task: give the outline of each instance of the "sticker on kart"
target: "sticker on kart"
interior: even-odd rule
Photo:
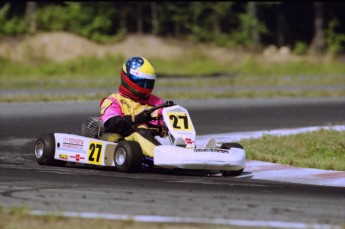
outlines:
[[[171,124],[173,129],[179,131],[192,131],[194,130],[189,117],[186,112],[168,112],[167,114],[169,118],[169,120]]]
[[[90,141],[90,143],[88,149],[88,163],[91,164],[100,165],[102,164],[103,152],[103,143],[101,142],[94,141]]]

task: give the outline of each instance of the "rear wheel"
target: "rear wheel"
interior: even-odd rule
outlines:
[[[115,166],[116,169],[122,172],[134,172],[138,171],[141,167],[143,160],[143,155],[141,147],[138,142],[132,141],[127,141],[123,140],[118,143],[115,150],[114,160]]]
[[[43,135],[36,140],[34,150],[35,156],[38,163],[38,164],[42,165],[63,166],[67,163],[64,161],[56,160],[54,159],[55,149],[55,138],[53,133],[51,133]]]
[[[233,171],[227,170],[222,170],[219,172],[221,172],[223,176],[238,176],[242,173],[244,169],[240,169],[240,170]],[[220,148],[222,149],[226,149],[237,148],[243,149],[243,146],[241,144],[237,143],[223,143]]]

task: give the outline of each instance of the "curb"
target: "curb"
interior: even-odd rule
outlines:
[[[307,168],[302,168],[285,165],[266,162],[256,161],[247,161],[247,163],[244,171],[244,175],[238,176],[238,178],[246,178],[266,180],[288,182],[293,183],[306,184],[328,186],[345,187],[345,171],[340,171],[326,170]]]
[[[341,187],[345,187],[345,171],[323,170],[319,169],[295,167],[287,165],[252,160],[248,160],[243,174],[236,178],[243,178],[267,180],[304,184]],[[243,139],[254,138],[258,138],[264,135],[288,135],[316,131],[322,129],[330,129],[338,131],[345,131],[345,125],[339,125],[337,126],[320,126],[312,127],[296,128],[273,130],[269,130],[248,132],[230,133],[210,135],[205,135],[197,137],[198,144],[202,145],[202,143],[211,137],[215,138],[217,142],[235,142]]]

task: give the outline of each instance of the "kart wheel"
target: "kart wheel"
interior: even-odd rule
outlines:
[[[226,149],[237,148],[243,149],[243,146],[241,144],[237,143],[223,143],[220,148],[222,149]]]
[[[219,171],[221,172],[223,176],[238,176],[242,173],[244,169],[241,169],[236,171],[224,170]],[[241,144],[237,143],[223,143],[220,148],[221,149],[225,149],[238,148],[243,149],[243,146]]]
[[[55,141],[54,134],[50,133],[51,134],[46,134],[38,138],[35,143],[34,151],[37,162],[41,165],[64,166],[67,163],[64,161],[56,160],[54,159],[55,149]]]
[[[123,140],[118,143],[115,150],[114,160],[115,166],[116,169],[122,172],[133,172],[138,171],[141,167],[143,160],[143,155],[141,147],[138,142],[132,141],[127,141]]]
[[[221,172],[223,176],[237,176],[241,175],[241,174],[243,171],[243,169],[235,171],[226,170],[222,170]]]

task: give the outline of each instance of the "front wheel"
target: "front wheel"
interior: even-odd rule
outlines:
[[[35,157],[39,165],[46,165],[59,166],[63,166],[67,163],[64,161],[56,160],[54,159],[55,151],[55,138],[53,133],[43,135],[36,140],[34,149]]]
[[[132,141],[127,141],[123,140],[118,143],[116,147],[115,152],[114,158],[115,168],[121,172],[134,172],[138,171],[141,167],[143,160],[143,155],[141,147],[138,142]]]
[[[221,172],[223,176],[238,176],[242,174],[240,173],[242,173],[244,169],[242,169],[240,170],[233,171],[227,170],[222,170]]]
[[[222,170],[219,172],[221,172],[223,176],[238,176],[242,173],[244,169],[240,169],[240,170],[233,171],[229,170]],[[220,148],[221,149],[227,149],[236,148],[243,149],[243,146],[241,144],[237,143],[223,143]]]

